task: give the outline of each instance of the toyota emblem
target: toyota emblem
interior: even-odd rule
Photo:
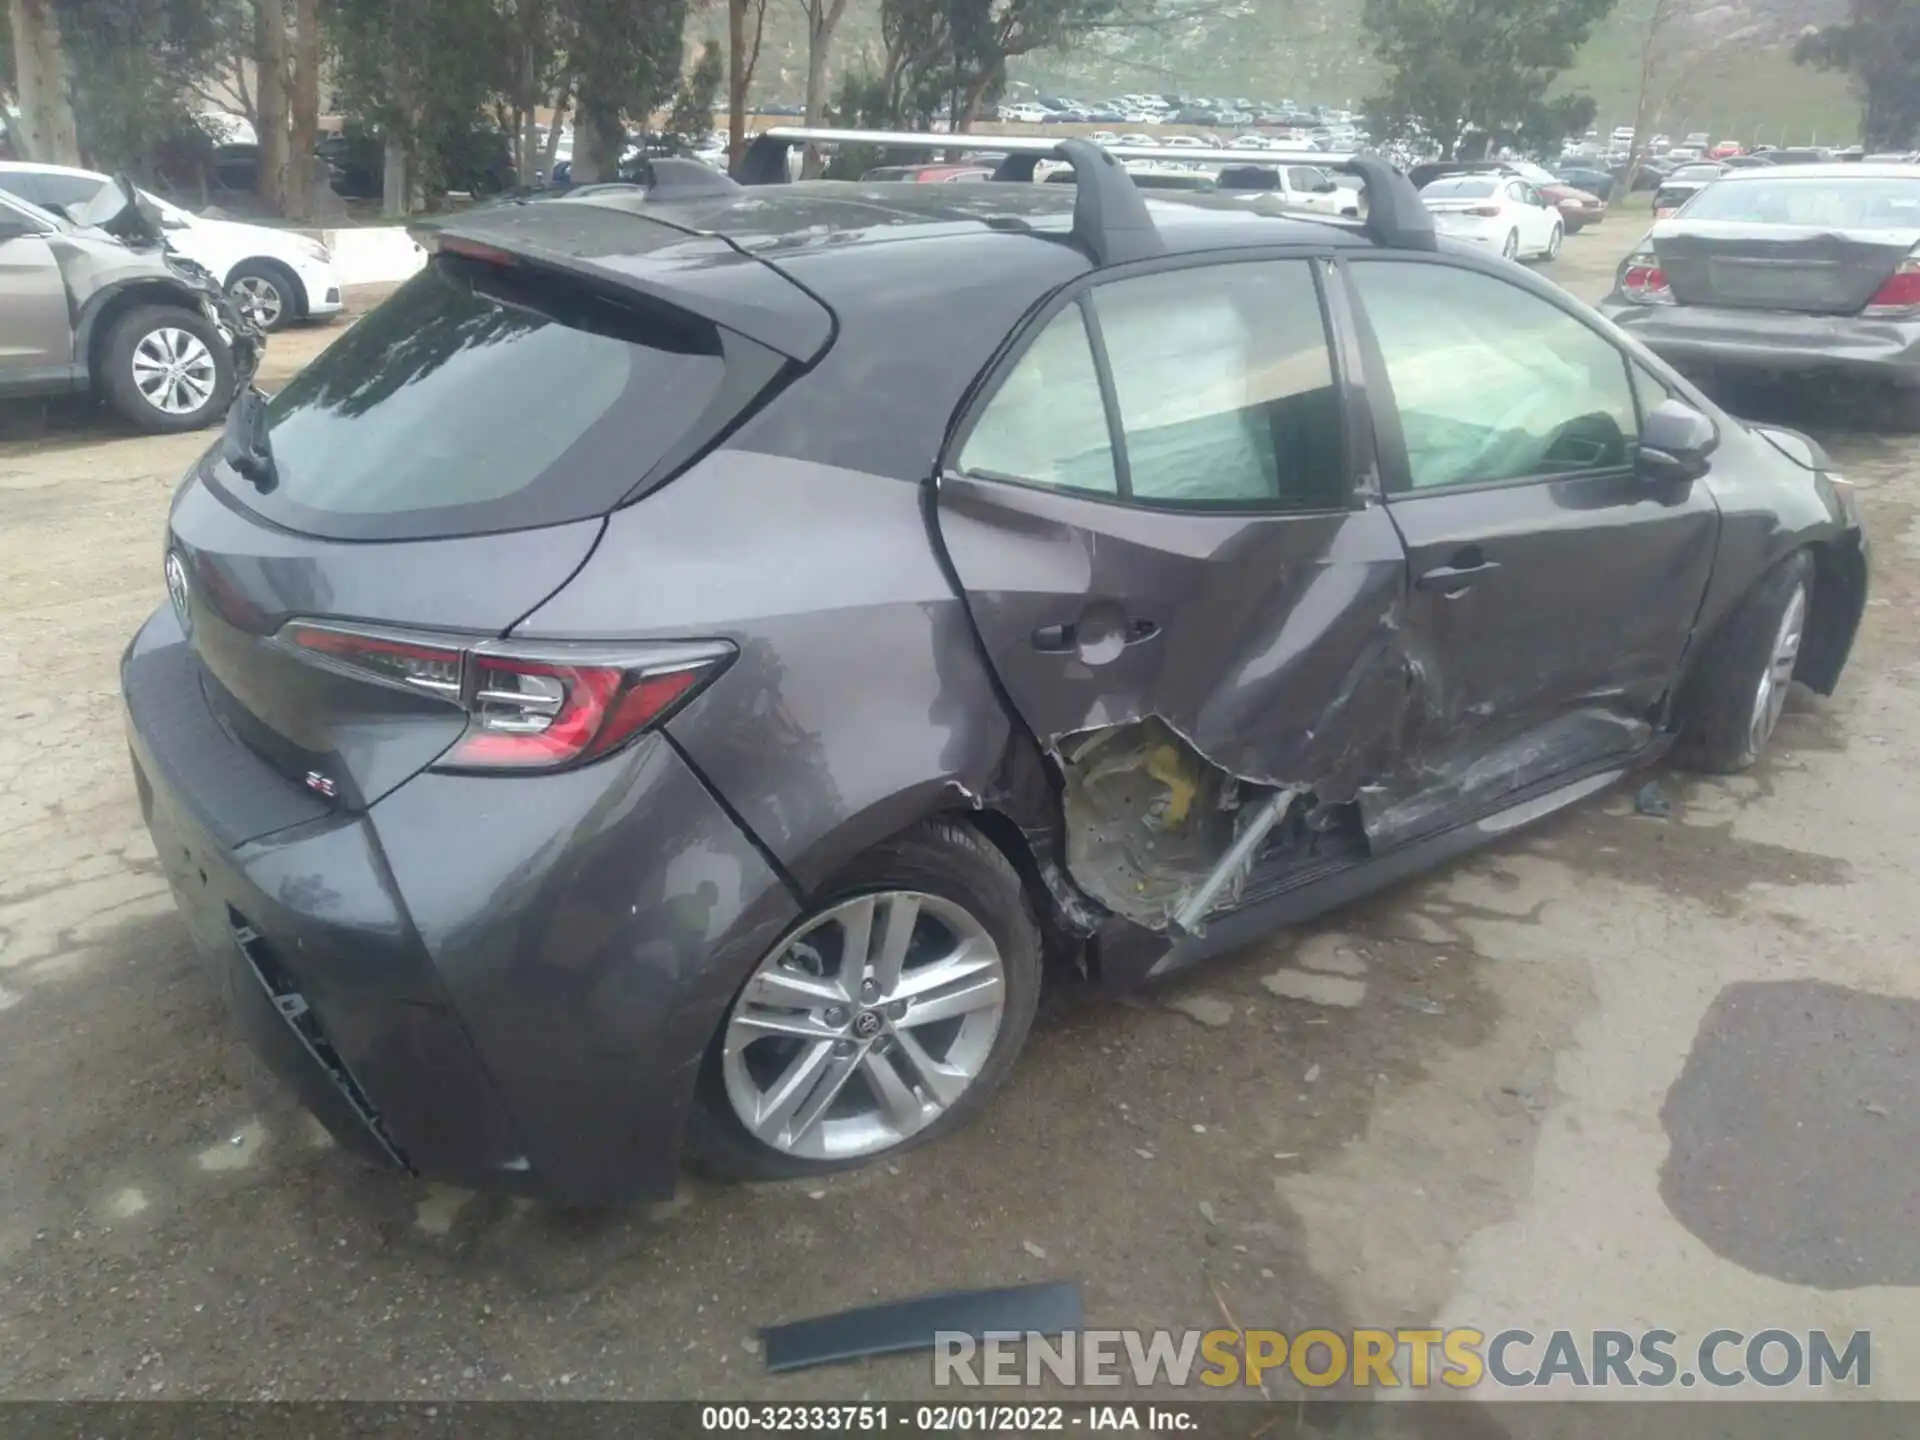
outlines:
[[[192,619],[190,607],[190,587],[186,566],[177,552],[169,552],[165,560],[164,571],[167,590],[183,632],[190,635],[192,627]]]

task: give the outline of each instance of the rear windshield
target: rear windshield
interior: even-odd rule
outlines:
[[[247,503],[288,527],[344,538],[390,538],[475,533],[576,520],[611,508],[699,425],[723,388],[727,365],[717,327],[679,311],[614,303],[565,286],[442,255],[346,332],[272,399],[266,414],[274,483],[263,492],[242,481],[229,486]]]
[[[1920,229],[1920,178],[1764,177],[1715,185],[1700,193],[1685,209],[1686,219],[1847,229]]]
[[[1474,176],[1439,179],[1426,186],[1421,192],[1423,196],[1439,198],[1484,198],[1494,196],[1501,183],[1497,177]]]

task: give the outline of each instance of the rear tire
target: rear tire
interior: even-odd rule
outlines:
[[[212,323],[195,311],[167,306],[140,306],[114,320],[100,348],[95,382],[97,393],[128,422],[147,433],[172,433],[202,428],[223,415],[233,396],[235,374],[231,350]]]
[[[1776,729],[1808,623],[1815,567],[1809,553],[1799,550],[1761,578],[1709,644],[1687,682],[1681,709],[1682,727],[1675,758],[1689,768],[1713,774],[1733,774],[1746,770],[1760,758]]]
[[[938,819],[924,822],[868,852],[847,867],[743,985],[718,1028],[703,1062],[688,1121],[687,1152],[695,1167],[720,1178],[743,1180],[782,1179],[854,1168],[949,1134],[975,1116],[1011,1071],[1029,1033],[1039,998],[1043,964],[1040,931],[1021,879],[1005,856],[979,832],[958,820]],[[798,1073],[799,1061],[771,1057],[758,1082],[748,1074],[746,1052],[756,1045],[802,1047],[812,1042],[777,1038],[742,1042],[735,1025],[744,1014],[764,1016],[762,978],[769,974],[807,981],[838,978],[840,959],[830,938],[813,948],[811,937],[837,934],[826,917],[865,896],[884,906],[890,895],[928,896],[927,914],[935,904],[976,923],[998,953],[1002,982],[998,1028],[980,1045],[971,1079],[941,1102],[935,1118],[921,1119],[938,1098],[935,1082],[920,1069],[916,1055],[929,1054],[944,1038],[941,1067],[970,1068],[956,1061],[962,1035],[942,1036],[939,1021],[914,1029],[911,1006],[926,1003],[932,992],[921,993],[874,1048],[887,1073],[899,1075],[922,1101],[915,1128],[893,1127],[863,1058],[808,1138],[786,1138],[802,1128],[797,1120],[784,1123],[785,1135],[765,1140],[750,1130],[741,1112],[761,1083],[766,1099]],[[872,1136],[860,1153],[819,1154],[830,1120],[847,1134]],[[858,1021],[885,1008],[880,1000],[863,1013],[857,981],[845,987],[853,994],[851,1036],[862,1033]],[[872,955],[878,955],[885,928],[884,917],[874,920]],[[798,951],[813,961],[802,974],[791,965]],[[872,1101],[875,1125],[863,1127],[862,1105]],[[900,1034],[918,1037],[909,1049]]]

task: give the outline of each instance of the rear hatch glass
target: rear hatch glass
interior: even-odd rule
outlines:
[[[394,539],[486,533],[586,518],[612,508],[692,433],[711,424],[710,410],[728,387],[728,356],[740,342],[698,316],[646,301],[608,298],[544,276],[442,254],[349,330],[273,398],[264,417],[272,470],[265,485],[214,472],[242,502],[286,529],[340,539]]]

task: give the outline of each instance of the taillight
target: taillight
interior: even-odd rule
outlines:
[[[1675,302],[1668,280],[1656,257],[1651,252],[1641,251],[1629,257],[1621,273],[1619,286],[1628,300],[1641,304],[1671,304]]]
[[[431,695],[466,712],[467,730],[436,762],[435,769],[547,771],[599,759],[663,720],[726,667],[735,649],[723,641],[612,646],[589,642],[463,642],[383,631],[293,621],[281,631],[280,639],[359,677]]]
[[[1502,212],[1498,206],[1474,206],[1464,211],[1467,215],[1479,218],[1498,218]]]
[[[1902,262],[1894,273],[1869,301],[1861,314],[1873,318],[1901,318],[1920,312],[1920,247]]]

